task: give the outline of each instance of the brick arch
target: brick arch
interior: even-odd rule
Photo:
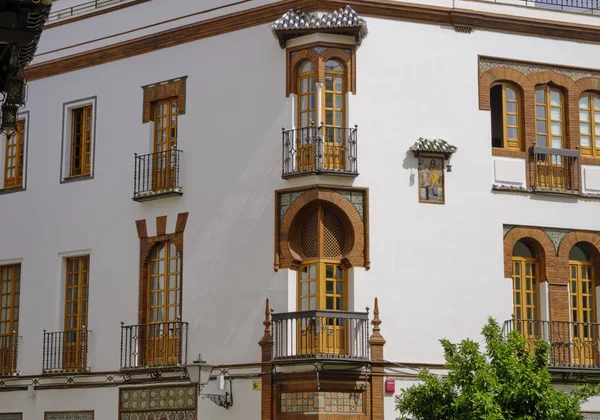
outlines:
[[[349,267],[364,267],[368,268],[368,249],[365,239],[367,237],[365,225],[359,213],[349,200],[345,198],[336,192],[328,190],[316,188],[305,192],[288,208],[278,230],[278,238],[279,257],[278,268],[296,268],[301,262],[301,257],[294,252],[290,243],[293,239],[290,234],[295,221],[301,220],[297,217],[306,207],[319,201],[326,203],[333,207],[342,215],[346,218],[348,227],[353,240],[352,244],[347,251],[342,260]]]
[[[566,76],[557,73],[551,70],[544,70],[546,71],[537,72],[529,75],[528,78],[530,82],[534,85],[550,83],[554,84],[564,89],[569,89],[575,83],[572,79]]]
[[[355,75],[352,56],[342,49],[338,48],[327,48],[321,55],[323,66],[323,73],[322,80],[324,80],[324,65],[328,60],[332,59],[336,59],[341,62],[345,69],[346,75],[346,91],[356,93],[355,80],[354,73]]]
[[[583,93],[587,91],[595,91],[596,93],[600,93],[600,78],[595,78],[589,77],[587,78],[583,78],[576,81],[575,84],[579,89],[581,93]]]
[[[311,61],[315,72],[315,82],[323,82],[322,76],[319,72],[320,65],[319,63],[320,59],[318,54],[312,50],[308,49],[304,49],[296,52],[290,59],[290,69],[292,70],[287,72],[290,79],[288,84],[289,88],[287,95],[291,93],[297,94],[297,71],[300,65],[305,61]]]
[[[479,108],[482,110],[491,110],[490,97],[490,90],[493,86],[495,84],[502,82],[507,82],[517,86],[521,91],[524,97],[533,87],[527,76],[520,72],[511,68],[505,67],[496,67],[485,72],[480,75],[479,84]]]
[[[563,262],[568,262],[569,258],[569,254],[573,246],[581,242],[588,243],[592,248],[594,256],[594,260],[598,259],[600,255],[600,235],[594,233],[574,231],[566,235],[561,242],[559,249],[558,258]]]
[[[550,259],[555,258],[555,249],[553,243],[545,232],[538,228],[522,227],[515,227],[504,237],[504,274],[505,278],[511,278],[513,274],[512,269],[512,255],[515,244],[520,240],[524,239],[528,239],[532,241],[536,247],[540,264],[541,282],[548,280],[546,268]]]

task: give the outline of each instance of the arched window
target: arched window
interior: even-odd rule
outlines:
[[[596,297],[593,264],[589,245],[580,242],[574,245],[569,254],[570,284],[570,301],[572,328],[571,332],[574,343],[573,361],[576,365],[587,366],[596,366],[597,356],[592,350],[598,337],[596,314]]]
[[[490,93],[491,118],[492,136],[492,147],[518,150],[522,150],[522,121],[522,102],[520,94],[518,90],[512,86],[507,84],[499,84],[492,87]]]
[[[334,210],[320,203],[308,211],[300,222],[298,232],[298,247],[303,259],[298,271],[298,311],[323,310],[344,311],[348,309],[348,295],[347,270],[342,264],[342,259],[347,249],[348,241],[345,225],[343,221]],[[345,353],[347,340],[346,335],[347,327],[345,323],[349,320],[333,317],[312,317],[312,321],[307,319],[301,321],[300,330],[304,338],[298,340],[298,353],[311,354],[316,350],[312,335],[317,333],[316,325],[321,336],[317,341],[319,347],[318,351],[324,353]]]
[[[536,321],[539,321],[539,280],[538,282],[539,263],[536,251],[530,244],[521,240],[514,245],[512,261],[513,265],[513,314],[516,321],[524,321],[523,326],[523,332],[526,336],[530,336],[534,335],[538,327]]]
[[[580,114],[580,150],[582,155],[595,156],[600,156],[600,95],[592,93],[587,93],[581,97],[579,102]]]
[[[541,147],[558,148],[562,148],[566,147],[564,119],[564,96],[561,90],[548,85],[536,86],[535,97],[536,109],[535,113],[536,119],[536,145]]]
[[[180,324],[181,314],[181,259],[174,243],[167,242],[158,244],[152,249],[149,263],[147,299],[147,320],[145,356],[147,365],[165,365],[179,362],[180,352],[181,328]]]

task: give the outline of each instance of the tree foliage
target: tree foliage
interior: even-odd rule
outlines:
[[[470,339],[465,339],[459,344],[454,344],[444,339],[440,341],[443,347],[448,375],[444,378],[422,370],[419,375],[421,384],[410,387],[396,399],[396,408],[400,415],[399,420],[579,420],[583,418],[580,412],[581,404],[600,392],[599,386],[579,386],[569,393],[554,389],[551,384],[551,377],[547,369],[550,348],[548,343],[539,340],[531,352],[526,340],[521,337],[518,331],[513,331],[505,338],[498,323],[491,318],[482,330],[487,350],[481,351],[479,345]]]

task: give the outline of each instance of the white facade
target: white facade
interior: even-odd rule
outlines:
[[[356,94],[348,94],[348,126],[358,125],[359,177],[310,176],[288,180],[281,179],[281,128],[295,125],[294,96],[286,97],[286,56],[266,23],[228,32],[142,54],[30,81],[27,105],[26,190],[0,196],[0,264],[22,263],[18,369],[22,377],[39,377],[42,371],[43,331],[63,330],[65,257],[90,254],[89,361],[92,372],[119,372],[121,325],[138,323],[140,248],[134,221],[147,219],[149,236],[155,236],[155,217],[167,215],[167,232],[174,232],[178,213],[189,212],[184,243],[183,320],[189,323],[188,361],[201,352],[205,360],[218,365],[259,362],[266,297],[276,312],[296,311],[296,275],[291,269],[273,270],[274,190],[316,184],[369,187],[371,269],[351,268],[350,308],[359,311],[379,300],[385,360],[399,364],[443,364],[440,339],[476,338],[489,315],[502,322],[512,315],[512,282],[503,275],[503,225],[515,225],[596,231],[599,201],[567,197],[491,191],[493,184],[527,186],[525,160],[491,155],[489,111],[479,110],[479,56],[600,70],[600,44],[488,30],[458,33],[452,27],[365,15],[370,32],[356,51]],[[34,65],[203,20],[215,19],[273,2],[264,0],[230,6],[166,23],[161,22],[221,6],[225,1],[155,0],[44,30]],[[182,196],[141,203],[131,200],[135,154],[151,153],[153,123],[142,124],[143,86],[187,75],[185,114],[179,116],[178,148],[185,151],[181,168]],[[33,396],[23,389],[0,393],[0,412],[22,412],[25,419],[41,419],[45,411],[95,410],[96,420],[118,418],[118,387],[79,389],[36,389]],[[61,147],[69,127],[62,114],[67,104],[94,98],[93,178],[63,184]],[[409,149],[418,137],[440,137],[459,147],[451,162],[453,170],[445,175],[445,205],[418,203],[417,160]],[[600,32],[600,20],[595,16],[494,3],[455,0],[455,8],[576,23]],[[200,399],[197,419],[229,418],[260,419],[260,392],[252,391],[250,379],[235,380],[235,404],[228,412]],[[583,165],[583,191],[600,193],[600,170],[595,165]],[[393,395],[385,395],[385,418],[394,419]],[[78,4],[74,1],[58,0],[53,10]],[[593,399],[586,408],[600,410],[600,399]],[[439,1],[434,5],[451,8],[450,2]],[[411,383],[398,381],[395,389]]]

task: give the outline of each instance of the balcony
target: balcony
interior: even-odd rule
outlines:
[[[158,323],[121,326],[121,359],[120,364],[121,370],[165,370],[184,367],[187,363],[188,323],[179,321]]]
[[[130,0],[92,0],[78,5],[53,11],[48,15],[48,23],[52,23],[56,21],[91,12],[101,8],[103,8],[111,6],[129,1]]]
[[[531,150],[532,157],[535,167],[534,171],[533,190],[537,192],[560,194],[580,195],[580,172],[579,151],[575,150],[552,148],[534,146]]]
[[[18,376],[17,364],[19,345],[20,337],[15,333],[8,335],[0,336],[0,377],[14,376]]]
[[[590,323],[559,321],[530,321],[513,319],[505,321],[503,331],[506,337],[512,330],[517,330],[528,342],[532,349],[538,339],[548,342],[550,346],[549,370],[562,371],[600,369],[599,323]]]
[[[90,368],[88,364],[88,354],[89,338],[92,331],[83,329],[76,331],[48,332],[44,331],[43,354],[43,373],[85,372],[89,372]]]
[[[337,175],[354,177],[358,176],[357,159],[357,127],[345,128],[322,125],[318,127],[314,125],[310,127],[282,131],[282,178],[287,179],[297,176],[319,174]]]
[[[169,149],[169,150],[143,155],[135,155],[134,186],[134,191],[133,200],[139,202],[149,201],[162,198],[177,196],[181,196],[183,192],[180,181],[180,168],[183,152],[176,149]]]
[[[334,311],[328,310],[320,310],[318,311],[309,311],[272,314],[273,360],[321,359],[354,360],[369,360],[369,320],[368,313]]]

